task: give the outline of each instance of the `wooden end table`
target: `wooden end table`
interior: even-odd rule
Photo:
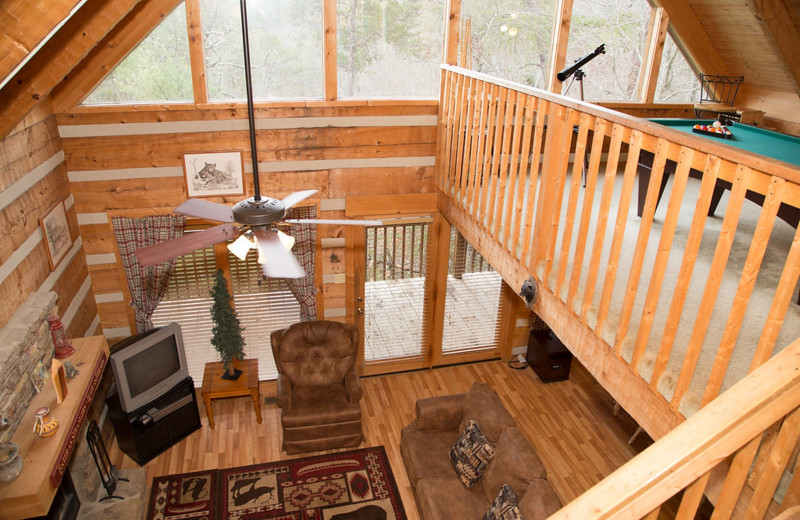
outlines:
[[[260,397],[258,375],[258,359],[245,359],[239,368],[244,371],[237,380],[226,380],[221,377],[225,370],[222,362],[207,363],[205,367],[201,391],[202,398],[205,405],[210,427],[214,429],[215,425],[213,418],[212,400],[222,398],[250,396],[252,400],[258,424],[262,422],[260,406]]]

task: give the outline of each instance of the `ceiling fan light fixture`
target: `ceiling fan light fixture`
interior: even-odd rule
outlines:
[[[245,260],[248,253],[251,249],[257,247],[245,234],[241,234],[234,242],[230,243],[227,247],[229,251],[241,260]]]
[[[277,234],[280,241],[287,251],[291,251],[294,246],[296,241],[294,237],[286,234],[278,229]]]

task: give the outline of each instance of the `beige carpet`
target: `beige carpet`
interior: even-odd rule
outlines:
[[[692,384],[679,410],[688,417],[698,409],[726,324],[761,208],[746,199],[726,270]],[[777,218],[760,272],[739,333],[732,360],[726,374],[723,391],[747,374],[755,348],[761,335],[795,230]],[[716,216],[708,218],[668,368],[658,382],[659,391],[669,400],[672,396],[695,322],[730,192],[726,192],[716,212]],[[700,185],[700,180],[689,179],[650,336],[647,343],[647,351],[640,366],[640,372],[646,380],[650,378],[669,310]],[[641,220],[635,215],[636,188],[634,184],[634,193],[607,322],[600,334],[610,345],[614,342]],[[628,334],[622,343],[622,356],[630,360],[654,263],[671,187],[671,179],[655,217]],[[797,289],[788,311],[773,354],[800,337],[800,307],[796,303]],[[583,298],[594,229],[589,234],[578,295],[572,307],[577,311]],[[587,315],[588,324],[594,329],[605,273],[600,272],[592,305]],[[578,204],[578,213],[575,217],[566,215],[566,197],[562,206],[561,222],[573,222],[574,227],[570,252],[572,263],[582,203]],[[617,212],[614,208],[606,230],[605,245],[600,265],[606,266]],[[597,214],[602,186],[602,177],[595,192],[593,215]],[[618,175],[613,207],[617,207],[622,178]],[[566,300],[569,277],[568,273],[560,295],[562,300]],[[552,291],[555,285],[556,274],[552,272],[547,282]],[[560,251],[564,230],[560,229],[556,251]],[[539,278],[543,275],[542,266],[538,266]],[[573,272],[571,263],[567,273]]]

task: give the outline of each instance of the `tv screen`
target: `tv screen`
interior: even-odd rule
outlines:
[[[177,322],[129,337],[114,346],[110,358],[111,365],[121,406],[125,412],[132,413],[142,408],[149,407],[189,376],[180,326]]]

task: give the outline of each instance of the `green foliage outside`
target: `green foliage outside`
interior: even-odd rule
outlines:
[[[219,353],[222,362],[228,372],[232,372],[231,361],[235,359],[243,360],[245,356],[243,348],[245,343],[242,334],[244,328],[240,326],[239,320],[231,304],[231,296],[228,290],[228,284],[220,268],[217,272],[214,286],[210,292],[214,302],[211,308],[212,318],[215,324],[212,331],[211,343]]]

